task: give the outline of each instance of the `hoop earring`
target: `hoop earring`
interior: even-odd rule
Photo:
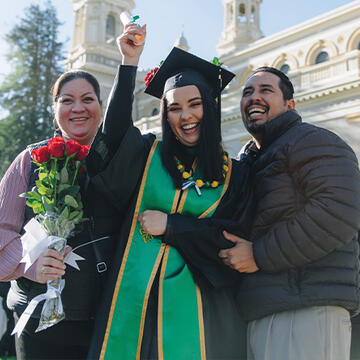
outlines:
[[[59,127],[57,127],[56,119],[54,117],[52,124],[53,124],[53,128],[55,133],[56,134],[61,136],[62,135],[61,131]]]

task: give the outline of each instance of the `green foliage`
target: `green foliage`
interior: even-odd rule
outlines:
[[[0,85],[0,106],[7,115],[0,121],[0,179],[18,153],[22,151],[28,144],[36,142],[52,135],[52,109],[51,88],[56,79],[63,71],[61,63],[64,58],[62,54],[63,44],[58,41],[58,29],[60,25],[55,9],[50,0],[42,7],[37,4],[30,5],[25,11],[24,16],[5,37],[10,49],[7,55],[7,59],[12,66],[12,72],[8,74]]]
[[[74,156],[69,156],[65,155],[60,159],[51,157],[48,161],[41,163],[35,162],[40,167],[34,171],[39,171],[39,177],[36,181],[36,187],[30,191],[19,195],[27,199],[26,204],[31,207],[37,218],[47,231],[50,234],[66,238],[74,229],[77,223],[87,220],[83,218],[83,205],[81,200],[80,187],[78,184],[79,168],[85,164],[82,162],[74,160]]]

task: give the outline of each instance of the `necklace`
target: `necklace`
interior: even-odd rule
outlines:
[[[183,182],[181,190],[185,190],[192,186],[194,186],[199,196],[201,195],[201,188],[215,188],[219,186],[219,181],[214,180],[212,181],[204,181],[200,178],[195,178],[193,169],[186,171],[184,166],[182,162],[175,156],[175,160],[177,168],[182,176]],[[224,180],[229,169],[228,164],[228,153],[222,148],[223,163],[222,168],[222,173]]]

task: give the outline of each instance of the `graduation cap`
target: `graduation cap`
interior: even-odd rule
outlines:
[[[160,98],[166,92],[172,89],[190,85],[206,85],[211,91],[213,96],[218,98],[219,114],[221,106],[220,98],[221,92],[232,79],[236,75],[231,72],[221,67],[176,47],[175,46],[161,65],[146,87],[145,92],[155,97]]]

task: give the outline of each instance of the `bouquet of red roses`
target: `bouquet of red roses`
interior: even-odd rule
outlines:
[[[26,262],[25,270],[34,262],[43,250],[41,244],[46,244],[45,248],[52,248],[63,254],[67,243],[66,239],[73,233],[76,225],[84,220],[83,215],[83,208],[78,181],[79,176],[85,169],[84,161],[90,146],[81,145],[74,140],[65,141],[62,137],[55,137],[49,140],[48,145],[32,150],[32,160],[39,167],[34,171],[38,171],[38,179],[34,188],[30,192],[19,195],[27,199],[26,204],[32,208],[35,216],[25,227],[26,233],[21,238],[23,246],[23,261]],[[47,293],[40,295],[29,304],[30,308],[23,313],[32,313],[39,302],[45,299],[37,332],[59,322],[65,317],[60,296],[65,281],[60,277],[56,280],[47,281]],[[14,330],[14,332],[21,333],[20,329]],[[20,321],[26,324],[27,319]]]

